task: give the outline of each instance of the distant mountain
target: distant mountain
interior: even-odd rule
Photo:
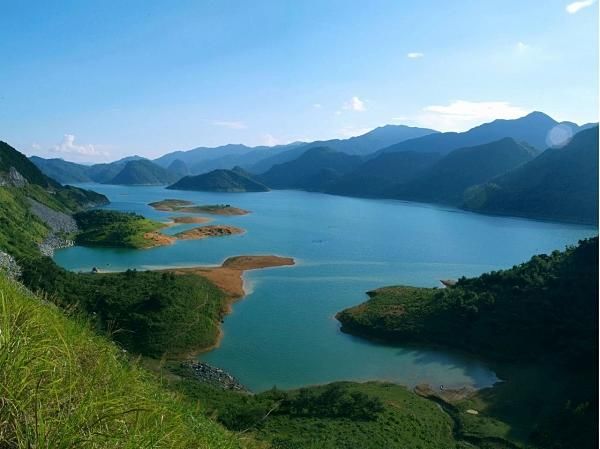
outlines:
[[[466,194],[464,207],[474,211],[498,214],[515,215],[547,219],[592,223],[598,224],[598,136],[598,127],[594,126],[577,133],[570,142],[562,148],[549,149],[533,160],[515,169],[484,184],[470,189]]]
[[[248,173],[236,166],[233,170],[220,169],[214,170],[205,174],[193,176],[187,176],[166,188],[177,190],[212,191],[213,192],[262,192],[270,190],[265,185],[256,180]]]
[[[533,159],[541,152],[525,144],[521,144],[510,138],[505,138],[494,142],[455,150],[443,157],[412,180],[408,182],[398,184],[387,192],[389,196],[400,199],[451,204],[459,206],[463,203],[463,194],[467,188],[490,180]]]
[[[29,158],[44,174],[57,181],[63,184],[70,183],[77,183],[92,182],[92,179],[88,176],[88,171],[90,167],[56,158],[50,159],[46,159],[35,156]]]
[[[153,161],[159,165],[166,168],[176,159],[181,160],[187,164],[191,174],[199,174],[222,168],[230,169],[235,166],[240,166],[254,173],[264,173],[274,165],[290,161],[295,159],[308,149],[316,147],[328,147],[341,152],[360,155],[372,153],[382,148],[401,141],[426,135],[437,132],[431,129],[412,127],[401,125],[387,125],[375,129],[363,135],[346,139],[336,139],[324,141],[307,142],[298,142],[270,147],[265,146],[251,147],[243,145],[228,145],[212,148],[201,147],[186,151],[178,151],[169,153]]]
[[[173,182],[177,177],[167,170],[148,160],[144,159],[137,159],[126,162],[122,169],[107,183],[111,184],[128,185],[164,185]]]
[[[319,191],[325,189],[327,185],[345,174],[350,172],[360,165],[362,161],[361,157],[344,153],[325,147],[318,147],[307,150],[294,160],[273,166],[270,170],[258,177],[262,182],[272,188],[279,189],[302,189]]]
[[[427,168],[431,166],[442,157],[436,153],[422,153],[410,151],[384,153],[372,159],[367,160],[353,171],[341,177],[328,185],[325,192],[334,194],[365,197],[383,197],[393,186],[410,181],[418,176]]]
[[[240,164],[237,163],[252,152],[259,160],[261,156],[267,157],[281,150],[293,147],[298,144],[281,145],[272,147],[262,146],[254,147],[238,144],[230,144],[212,148],[206,147],[200,147],[185,151],[176,151],[164,155],[152,161],[166,169],[173,161],[178,159],[184,162],[189,168],[192,174],[198,174],[206,172],[216,168],[225,168],[229,169]],[[224,158],[224,163],[218,163],[217,160]]]
[[[163,168],[146,159],[139,156],[131,156],[109,163],[103,163],[91,165],[84,165],[57,159],[48,159],[32,156],[30,159],[43,173],[61,183],[76,183],[93,182],[105,184],[140,185],[162,185],[169,184],[188,174],[186,165],[181,161],[173,161],[171,169]]]
[[[353,155],[367,155],[375,153],[376,151],[393,144],[407,140],[437,133],[437,131],[431,129],[405,126],[406,125],[386,125],[375,129],[362,135],[345,139],[336,139],[324,141],[316,141],[283,151],[278,152],[249,166],[244,165],[250,171],[254,173],[264,173],[275,165],[293,160],[300,156],[303,152],[311,148],[322,147],[326,147],[341,152]]]
[[[190,171],[186,163],[180,159],[175,159],[168,167],[167,169],[172,175],[176,177],[176,179],[181,179],[181,178],[190,174]]]
[[[547,142],[550,131],[559,124],[559,123],[547,115],[540,112],[533,112],[523,117],[512,120],[498,120],[475,127],[465,132],[459,133],[453,132],[439,133],[405,141],[380,150],[382,153],[387,152],[410,151],[447,153],[455,149],[479,145],[499,140],[506,137],[512,138],[518,142],[525,142],[541,151],[550,146]],[[565,122],[565,126],[569,127],[573,133],[580,129],[575,123]]]
[[[121,171],[127,162],[119,161],[115,161],[117,162],[95,164],[88,167],[87,173],[90,178],[95,182],[100,183],[104,183],[109,184]]]

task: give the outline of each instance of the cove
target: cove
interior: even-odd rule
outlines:
[[[233,194],[166,190],[162,187],[138,187],[86,184],[82,186],[107,195],[112,203],[106,209],[136,212],[153,219],[167,221],[174,213],[156,211],[146,204],[168,198],[189,200],[199,204],[228,204],[252,211],[249,215],[231,217],[213,216],[212,224],[229,224],[247,230],[241,235],[201,240],[178,241],[173,245],[144,250],[73,247],[57,251],[54,257],[57,263],[68,269],[88,271],[95,266],[101,269],[115,270],[217,265],[230,256],[270,254],[293,257],[297,265],[249,272],[245,275],[246,297],[237,303],[223,325],[224,336],[218,349],[200,355],[201,360],[225,369],[255,392],[273,387],[290,388],[339,380],[387,380],[410,386],[425,382],[433,385],[482,387],[492,385],[498,378],[485,364],[468,356],[440,350],[379,344],[341,333],[334,316],[339,310],[366,300],[365,291],[388,285],[440,286],[439,279],[475,276],[487,271],[504,268],[526,261],[534,254],[549,252],[598,233],[595,227],[545,222],[516,218],[486,216],[443,207],[389,200],[369,200],[295,191]],[[182,224],[168,228],[167,233],[177,233],[197,225]]]

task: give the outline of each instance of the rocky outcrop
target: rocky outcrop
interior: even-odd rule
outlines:
[[[79,231],[75,220],[71,216],[61,212],[56,211],[35,200],[28,198],[31,206],[30,208],[31,212],[47,225],[54,233],[73,233]]]
[[[38,247],[42,255],[50,257],[54,256],[54,251],[58,249],[73,246],[74,242],[66,237],[69,234],[77,233],[78,229],[76,222],[70,215],[54,210],[35,200],[29,198],[31,212],[43,222],[51,229],[51,233],[45,238],[43,242],[39,243]]]
[[[0,173],[0,186],[10,186],[22,188],[28,183],[26,179],[13,167],[11,166],[8,172],[4,175]]]
[[[38,244],[38,248],[41,254],[48,257],[53,257],[55,250],[68,247],[74,246],[74,241],[63,237],[54,233],[50,233],[41,243]]]
[[[181,364],[184,366],[190,368],[196,380],[216,386],[227,390],[244,391],[248,391],[236,378],[221,369],[202,362],[189,361]]]
[[[16,263],[15,259],[9,254],[2,251],[0,251],[0,273],[4,274],[12,279],[18,279],[21,274],[21,270],[20,266]]]

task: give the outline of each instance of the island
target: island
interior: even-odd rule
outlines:
[[[218,192],[266,192],[270,190],[267,186],[239,167],[232,169],[217,169],[210,172],[194,176],[185,176],[173,184],[167,187],[167,189],[180,190],[205,191]]]
[[[87,246],[113,247],[126,248],[149,248],[172,243],[172,239],[168,236],[161,234],[159,230],[165,228],[167,224],[148,219],[138,214],[106,210],[90,210],[77,213],[73,217],[78,225],[78,231],[75,237],[76,244]]]
[[[216,215],[232,216],[237,215],[245,215],[251,212],[232,206],[228,204],[196,205],[190,201],[175,199],[166,199],[160,201],[149,203],[150,206],[159,211],[177,212],[184,213],[202,213]]]
[[[188,216],[174,216],[176,217],[171,217],[171,220],[173,224],[195,224],[206,223],[211,221],[211,218],[204,217]]]
[[[245,232],[243,229],[228,225],[210,225],[198,227],[175,234],[175,238],[179,240],[194,240],[212,237],[219,237],[240,234]]]
[[[75,242],[84,246],[95,246],[124,248],[145,249],[173,244],[176,240],[192,240],[241,234],[246,230],[228,225],[216,225],[200,226],[172,235],[167,235],[159,231],[167,227],[176,224],[203,223],[210,221],[207,217],[174,217],[170,223],[163,223],[148,219],[138,214],[103,210],[90,210],[73,215],[80,231],[75,236]]]
[[[149,203],[150,206],[159,211],[177,211],[179,208],[192,205],[195,203],[186,200],[172,199],[165,199],[160,201]]]

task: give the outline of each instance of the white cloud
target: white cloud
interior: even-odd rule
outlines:
[[[583,0],[581,1],[576,1],[571,3],[566,6],[566,11],[570,14],[574,14],[587,7],[592,6],[595,2],[595,0]]]
[[[513,119],[521,117],[530,112],[530,110],[510,104],[509,102],[501,101],[473,102],[464,100],[452,101],[449,105],[433,105],[425,107],[422,114],[418,115],[415,120],[418,124],[434,128],[441,131],[461,131],[469,129],[477,125],[497,119]]]
[[[522,53],[526,51],[530,48],[529,45],[526,44],[520,41],[516,44],[516,48],[517,52]]]
[[[358,97],[354,95],[351,99],[342,106],[342,109],[347,110],[351,110],[357,112],[362,112],[366,110],[365,102]],[[336,114],[339,115],[340,111],[337,111]]]
[[[228,121],[218,120],[214,120],[210,122],[216,126],[226,127],[226,128],[239,130],[243,129],[247,129],[248,127],[244,122],[240,121]]]
[[[75,141],[76,137],[72,134],[65,134],[61,143],[53,146],[49,149],[50,152],[65,155],[70,155],[77,158],[86,159],[91,159],[99,157],[103,158],[109,156],[108,152],[100,150],[97,146],[90,144],[76,144]]]
[[[406,54],[409,59],[417,59],[422,58],[425,56],[424,53],[418,52],[410,52]]]
[[[317,109],[321,109],[322,107],[323,106],[319,103],[314,103],[313,106],[313,108]]]
[[[261,144],[267,146],[275,146],[281,144],[282,142],[271,134],[267,133],[261,136]]]

